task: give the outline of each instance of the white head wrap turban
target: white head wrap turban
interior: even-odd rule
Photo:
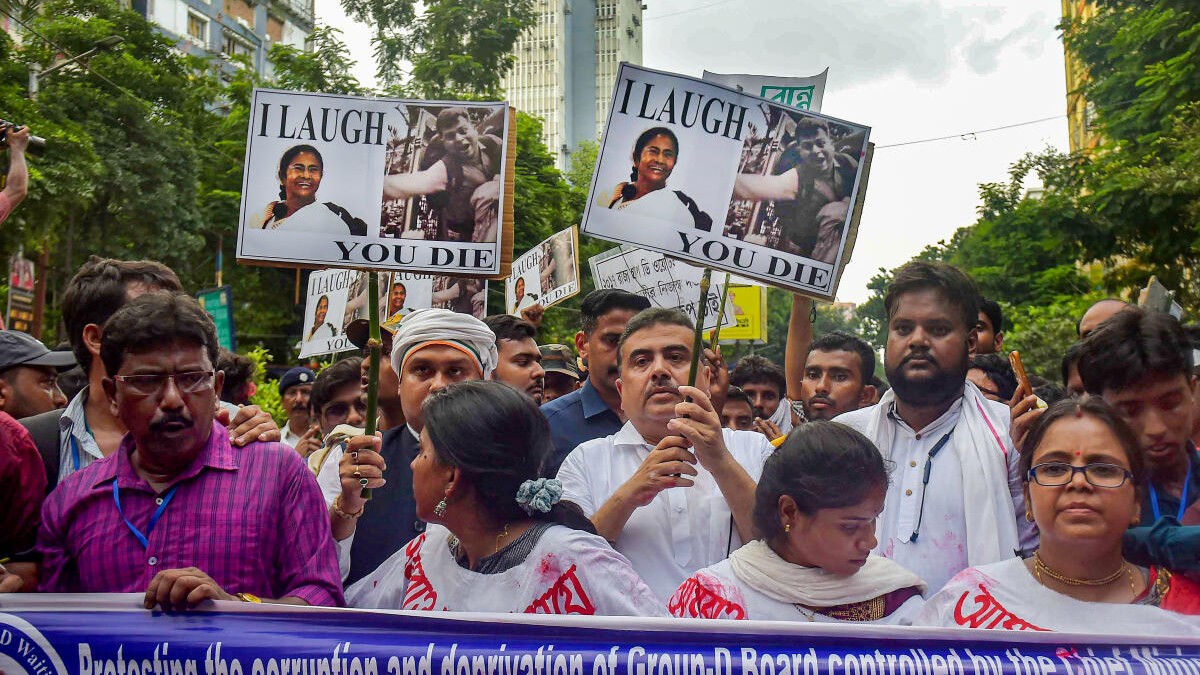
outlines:
[[[489,378],[498,361],[495,334],[481,321],[469,315],[438,308],[428,308],[415,310],[402,319],[393,336],[391,359],[391,365],[398,375],[402,372],[405,360],[421,348],[437,345],[447,346],[457,349],[470,357],[479,366],[484,379]]]

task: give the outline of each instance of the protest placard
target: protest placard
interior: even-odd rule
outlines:
[[[291,264],[507,277],[512,254],[512,190],[516,140],[507,103],[470,103],[373,98],[255,89],[248,131],[237,253],[238,260],[276,265]]]
[[[431,308],[440,308],[471,315],[482,320],[487,314],[487,295],[488,285],[486,279],[401,273],[392,273],[388,294],[388,303],[384,315],[392,322],[418,309]]]
[[[730,284],[728,303],[732,306],[735,321],[734,325],[722,329],[720,336],[722,341],[736,342],[742,339],[761,343],[767,342],[767,295],[765,287],[753,285],[736,285]]]
[[[519,316],[521,310],[535,304],[548,308],[577,294],[580,290],[578,264],[578,229],[573,226],[556,233],[517,258],[513,263],[511,273],[505,284],[505,307],[508,313]]]
[[[586,235],[633,244],[821,299],[833,299],[857,221],[851,217],[862,198],[860,191],[869,127],[774,103],[704,81],[623,64],[620,68],[581,230]]]
[[[31,332],[34,316],[35,263],[17,254],[9,259],[9,287],[6,316],[8,329],[27,332]]]
[[[345,330],[354,319],[367,318],[367,302],[368,272],[343,269],[331,269],[313,272],[309,278],[301,343],[300,358],[359,349],[350,342]],[[388,290],[386,275],[381,273],[380,288],[381,296]],[[386,296],[380,299],[380,308],[388,307]]]
[[[596,289],[618,288],[647,298],[652,306],[680,310],[695,322],[700,298],[700,281],[703,270],[687,263],[669,258],[660,253],[624,245],[588,259]],[[716,327],[723,284],[715,279],[708,292],[708,307],[703,328],[707,331]],[[722,326],[733,326],[734,322],[731,306],[727,302]]]
[[[745,74],[725,74],[715,73],[705,70],[702,75],[702,80],[728,87],[784,105],[799,109],[820,112],[828,73],[828,68],[818,74],[808,77],[782,77]]]

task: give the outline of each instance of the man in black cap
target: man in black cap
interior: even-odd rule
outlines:
[[[0,409],[17,419],[28,417],[66,407],[68,401],[57,385],[58,373],[77,365],[73,353],[52,351],[27,333],[11,330],[0,330]]]
[[[305,367],[296,367],[289,370],[280,378],[278,388],[280,393],[282,405],[288,416],[288,421],[282,430],[282,442],[294,448],[303,456],[307,456],[313,448],[302,447],[312,439],[309,409],[309,399],[315,377],[313,371]],[[319,445],[319,440],[312,442]]]
[[[544,373],[543,403],[547,403],[555,399],[575,391],[580,385],[580,375],[576,362],[576,356],[569,346],[561,344],[539,345],[542,359],[541,363]]]

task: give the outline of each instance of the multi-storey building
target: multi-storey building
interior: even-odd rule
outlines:
[[[544,120],[543,138],[560,168],[568,167],[570,154],[585,140],[598,140],[605,121],[619,63],[625,61],[640,65],[642,54],[642,11],[646,7],[638,0],[536,0],[537,23],[519,38],[514,48],[516,63],[504,81],[508,99],[517,109]]]
[[[1099,138],[1093,129],[1094,109],[1086,99],[1083,90],[1088,80],[1088,73],[1072,52],[1064,46],[1067,99],[1067,111],[1070,149],[1072,153],[1090,151],[1097,145]],[[1062,0],[1063,19],[1073,21],[1079,20],[1086,21],[1095,15],[1096,7],[1092,0]]]
[[[257,73],[269,75],[272,69],[266,54],[275,43],[284,43],[303,49],[307,38],[314,26],[314,0],[126,0],[137,11],[161,28],[165,34],[177,40],[176,45],[180,50],[197,55],[247,56]]]

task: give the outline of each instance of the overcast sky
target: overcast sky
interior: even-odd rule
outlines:
[[[838,291],[838,300],[860,302],[868,298],[867,281],[881,267],[894,268],[930,244],[975,221],[979,183],[1005,180],[1008,166],[1026,152],[1051,147],[1067,150],[1063,53],[1057,29],[1059,2],[1038,0],[646,0],[643,63],[647,67],[699,77],[703,71],[803,77],[830,68],[822,112],[872,127],[872,140],[877,145],[857,244]],[[358,64],[356,73],[365,84],[374,84],[369,31],[345,18],[338,0],[316,0],[317,20],[341,28]],[[887,148],[883,146],[1003,126],[1053,116],[1050,121],[970,137]]]

